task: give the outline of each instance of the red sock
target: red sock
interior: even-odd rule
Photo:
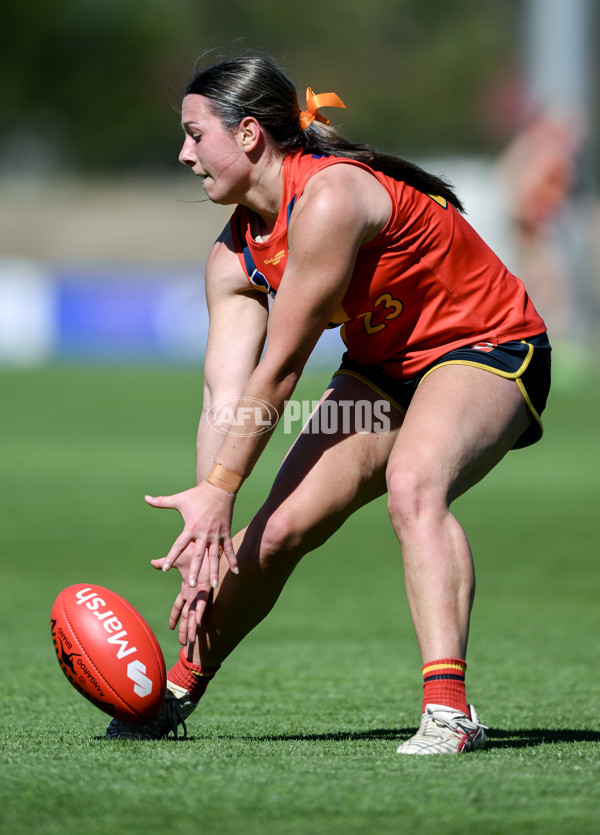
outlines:
[[[423,713],[427,704],[437,704],[460,710],[469,715],[465,692],[465,680],[466,660],[446,658],[424,664],[422,668],[423,678]]]
[[[179,659],[175,665],[170,669],[167,675],[167,680],[189,691],[191,700],[197,703],[203,695],[207,687],[219,668],[207,668],[194,664],[187,659],[187,650],[182,648],[179,655]]]

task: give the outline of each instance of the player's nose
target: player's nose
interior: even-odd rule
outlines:
[[[179,162],[187,166],[193,167],[197,163],[197,159],[191,148],[190,143],[190,138],[186,137],[179,154]]]

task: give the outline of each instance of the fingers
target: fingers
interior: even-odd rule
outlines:
[[[195,641],[197,637],[197,631],[201,624],[203,617],[212,598],[213,591],[218,584],[219,558],[219,551],[218,547],[208,552],[200,565],[196,587],[192,587],[183,575],[181,590],[175,599],[169,618],[169,627],[174,631],[178,626],[178,639],[182,646]],[[153,563],[161,563],[161,560],[154,560]],[[190,555],[188,551],[188,558],[193,559]]]
[[[195,545],[189,568],[188,581],[190,587],[195,588],[201,576],[204,581],[208,580],[210,587],[214,589],[218,588],[220,580],[220,558],[227,545],[229,554],[228,561],[233,573],[239,574],[239,568],[230,537],[222,543],[218,540],[209,541],[197,539]],[[208,563],[208,576],[203,572],[204,562]]]
[[[185,646],[187,643],[188,626],[190,621],[190,604],[186,600],[182,612],[182,616],[179,623],[178,638],[181,645]],[[192,622],[193,618],[191,618]]]
[[[211,588],[204,588],[192,596],[191,590],[183,584],[181,592],[177,595],[169,617],[169,628],[174,631],[179,623],[178,634],[179,643],[183,646],[196,640],[196,634],[211,595]]]
[[[184,646],[189,642],[195,641],[197,627],[196,618],[199,612],[201,616],[206,606],[206,601],[208,596],[208,592],[202,592],[195,596],[190,600],[183,590],[177,596],[172,608],[169,619],[169,628],[174,631],[179,624],[178,633],[178,638],[181,645]],[[205,600],[197,601],[202,596]]]
[[[233,545],[231,537],[228,536],[223,539],[222,549],[231,570],[235,574],[239,574],[239,567],[236,554]]]
[[[187,582],[190,587],[194,588],[198,585],[198,581],[205,559],[205,551],[210,560],[208,560],[213,567],[211,575],[213,588],[218,585],[218,560],[220,548],[216,545],[216,554],[214,545],[207,546],[205,539],[195,539],[191,536],[183,532],[177,539],[168,553],[165,557],[150,560],[151,566],[157,570],[167,571],[188,551],[183,562],[177,565],[183,580]],[[185,564],[189,561],[189,566]]]
[[[189,567],[187,581],[189,586],[193,589],[197,587],[203,564],[205,560],[206,544],[204,540],[196,540],[195,542]]]
[[[198,581],[199,585],[199,589],[190,607],[187,634],[189,643],[195,642],[197,630],[200,625],[208,604],[212,597],[212,589],[210,583],[210,570],[209,561],[205,559],[202,565]]]
[[[207,551],[209,570],[210,586],[214,589],[218,588],[219,583],[221,545],[217,542],[215,543],[211,543]]]
[[[192,536],[185,530],[178,536],[165,558],[162,559],[162,571],[168,571],[191,543],[194,542],[194,537]],[[198,550],[198,544],[199,540],[196,540],[196,546],[195,551]]]
[[[183,580],[192,588],[197,588],[199,581],[215,589],[219,587],[220,577],[220,555],[225,552],[230,570],[235,574],[239,574],[239,568],[235,551],[230,537],[224,540],[222,545],[216,540],[205,545],[205,540],[196,539],[182,534],[176,541],[166,557],[154,559],[150,561],[153,568],[166,572],[176,563]],[[182,556],[186,557],[182,562],[178,562]],[[205,563],[209,570],[204,571]]]
[[[169,618],[169,629],[174,630],[180,620],[186,602],[181,591],[177,596],[173,605]]]

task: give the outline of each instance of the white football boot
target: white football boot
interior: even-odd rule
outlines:
[[[428,704],[422,716],[420,726],[416,734],[402,744],[397,750],[397,754],[416,754],[420,755],[435,754],[458,754],[484,748],[486,739],[485,732],[486,726],[482,725],[473,706],[469,706],[470,716],[459,710],[436,704]]]
[[[105,734],[108,739],[143,740],[157,740],[169,738],[178,739],[184,739],[188,736],[185,721],[198,704],[189,698],[189,691],[168,681],[164,702],[158,713],[153,719],[138,724],[130,723],[117,719],[112,719]],[[180,736],[178,728],[181,724],[184,733]]]

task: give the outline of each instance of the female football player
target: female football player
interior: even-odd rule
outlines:
[[[550,348],[543,323],[519,279],[510,273],[465,220],[460,201],[447,183],[404,160],[346,141],[321,113],[321,108],[345,106],[335,94],[308,95],[305,109],[300,108],[293,83],[274,64],[260,57],[243,57],[198,70],[181,104],[184,141],[179,160],[198,177],[211,202],[235,206],[234,214],[211,251],[206,270],[206,292],[210,321],[204,368],[206,388],[197,438],[197,485],[170,497],[146,497],[152,506],[179,510],[185,528],[165,558],[152,561],[155,568],[177,567],[183,580],[169,620],[187,646],[170,672],[166,702],[156,720],[138,727],[113,720],[106,734],[111,738],[160,738],[174,731],[193,709],[221,664],[248,632],[268,614],[301,557],[327,540],[352,512],[384,492],[402,555],[408,601],[423,663],[424,695],[420,728],[397,749],[402,754],[458,753],[484,747],[485,732],[465,694],[465,661],[475,576],[467,537],[450,509],[451,502],[483,478],[510,450],[537,442],[550,381]],[[236,494],[258,460],[270,436],[270,415],[283,411],[322,332],[332,324],[341,325],[346,351],[312,419],[311,431],[301,433],[285,459],[268,498],[245,531],[231,542],[231,520]],[[364,409],[380,415],[388,416],[364,430]],[[227,432],[221,420],[230,414]],[[327,412],[327,432],[320,420]]]

